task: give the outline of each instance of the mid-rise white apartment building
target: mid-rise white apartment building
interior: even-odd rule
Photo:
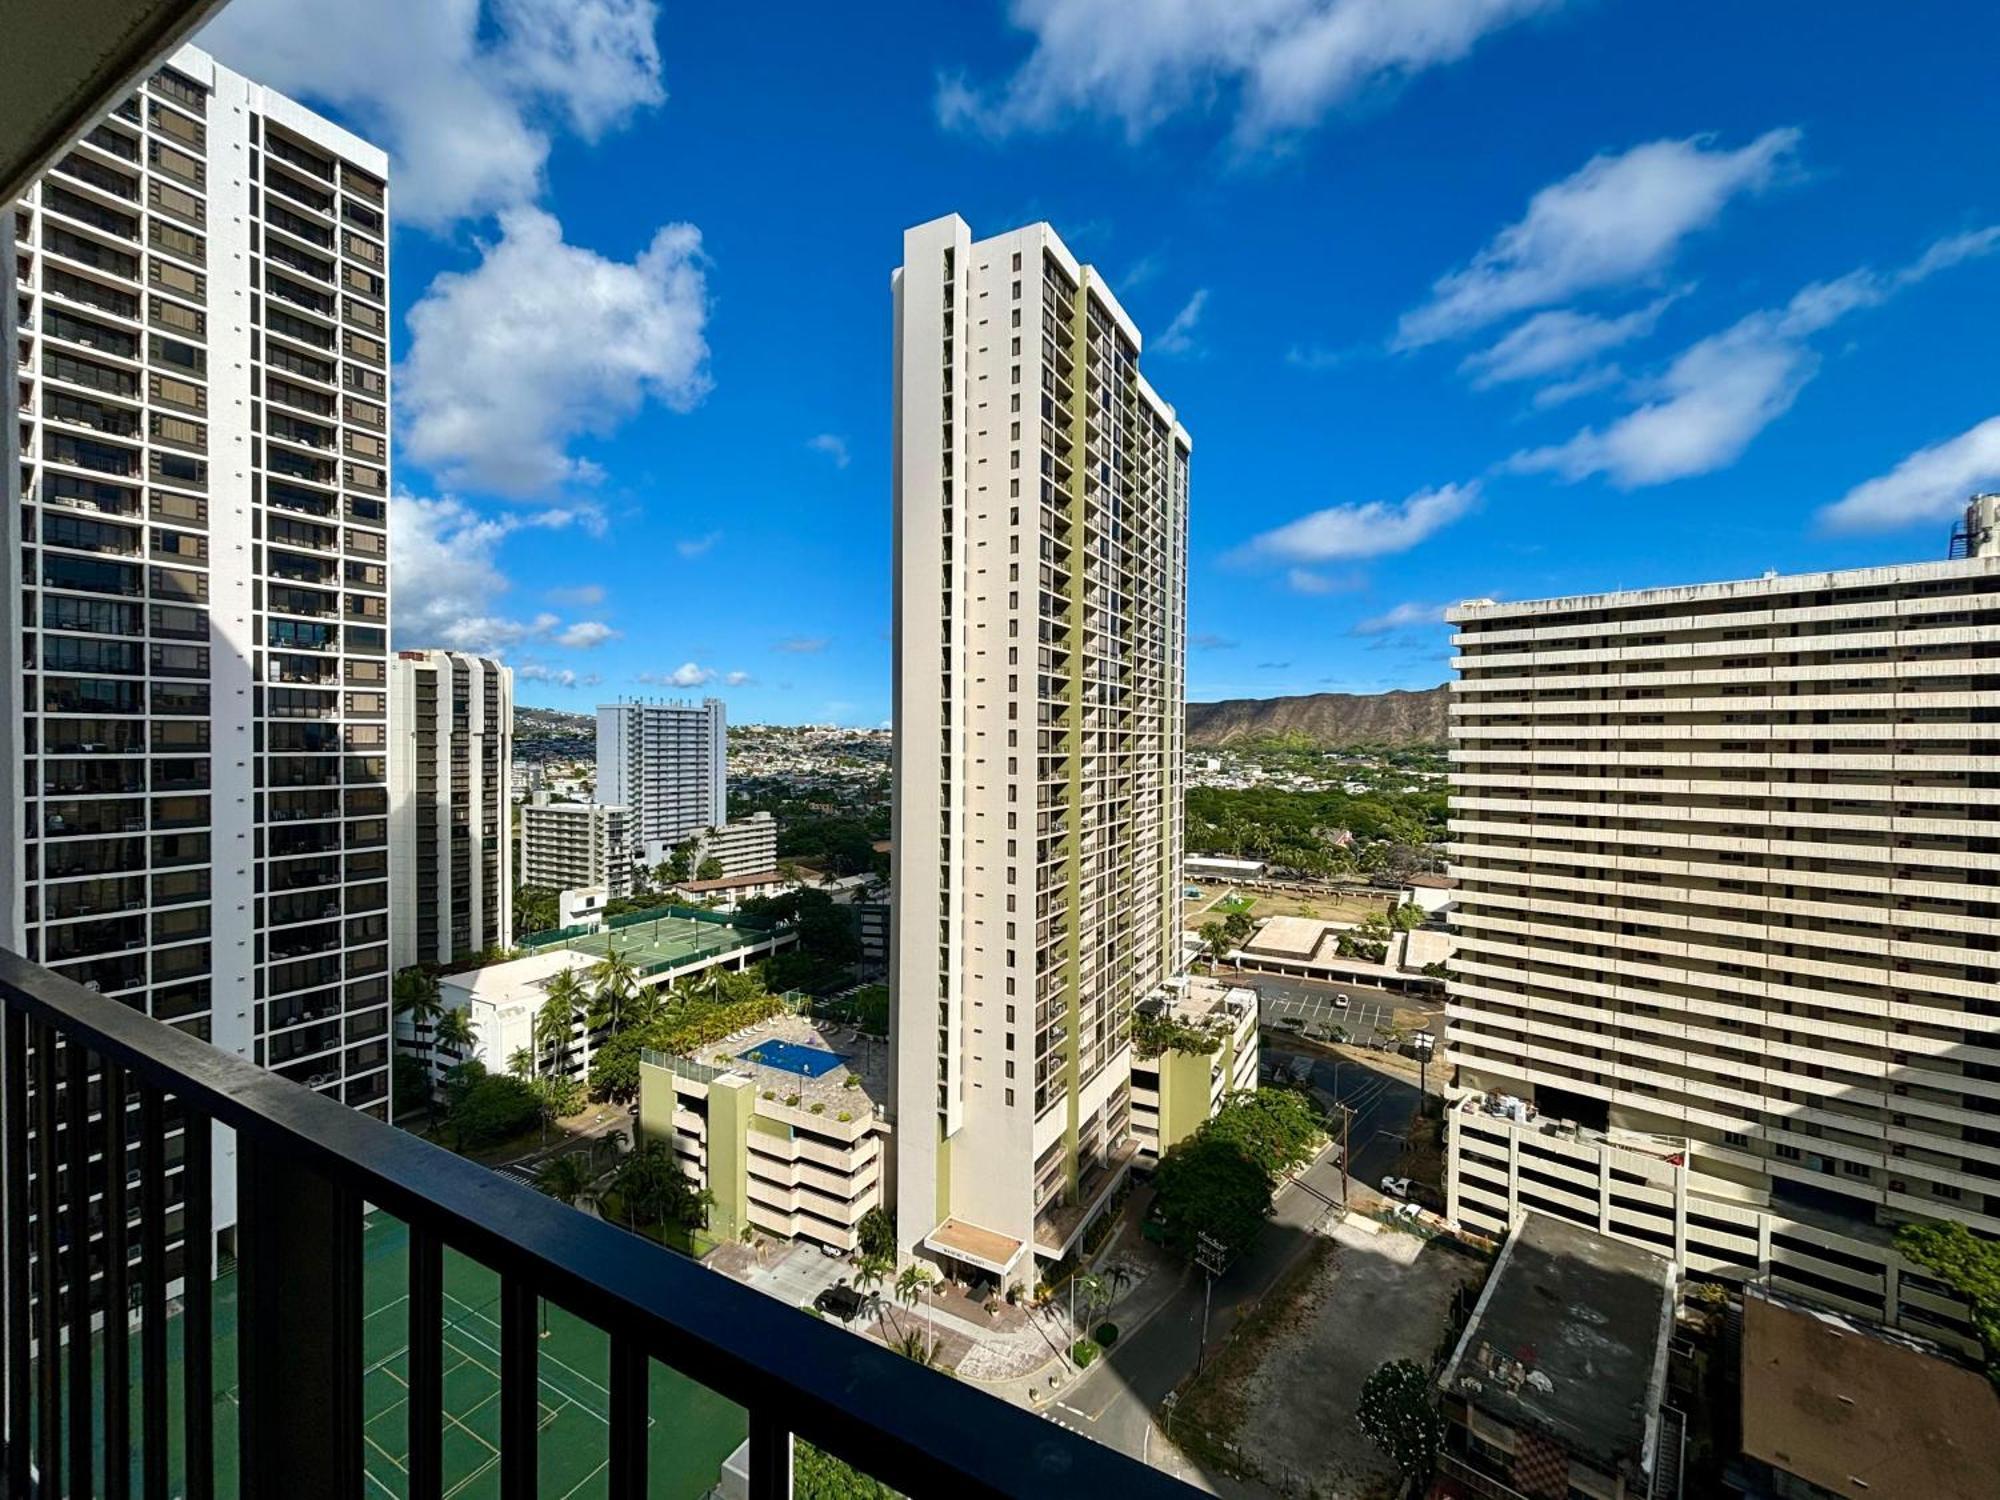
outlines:
[[[665,858],[675,844],[727,821],[727,727],[724,701],[710,697],[698,703],[680,701],[622,702],[598,706],[596,801],[629,807],[633,854],[651,865]]]
[[[1060,1259],[1107,1200],[1132,1160],[1130,1019],[1179,967],[1188,434],[1139,370],[1141,335],[1097,272],[1079,263],[1046,223],[981,241],[954,215],[908,230],[894,286],[896,408],[894,950],[897,1219],[902,1248],[1008,1284],[1031,1281],[1037,1260]]]
[[[1937,1337],[1964,1339],[1963,1310],[1889,1248],[1895,1225],[1944,1218],[2000,1235],[2000,784],[2000,549],[1974,525],[1971,556],[1937,562],[1454,609],[1459,673],[1453,705],[1452,815],[1459,941],[1448,992],[1455,1107],[1449,1117],[1449,1210],[1460,1223],[1497,1234],[1525,1207],[1561,1215],[1648,1245],[1700,1273],[1752,1280]]]
[[[777,823],[769,812],[758,812],[746,818],[699,831],[694,837],[693,862],[696,868],[712,858],[720,865],[722,877],[730,877],[774,871],[777,864]]]
[[[543,791],[520,808],[521,852],[521,885],[558,890],[601,887],[612,900],[631,895],[633,881],[629,809],[619,805],[551,801]]]
[[[386,157],[380,150],[188,47],[78,141],[8,214],[17,333],[3,352],[20,417],[8,426],[21,499],[3,517],[10,752],[25,796],[10,812],[22,836],[4,841],[7,944],[62,973],[356,1107],[386,1115],[390,1080],[387,736],[389,416]],[[232,1150],[218,1137],[216,1224],[234,1221]]]
[[[394,971],[421,962],[439,963],[511,946],[512,845],[507,777],[512,747],[513,679],[511,669],[489,659],[443,650],[398,651],[390,660],[390,843],[393,889],[399,894],[391,914],[391,960]]]

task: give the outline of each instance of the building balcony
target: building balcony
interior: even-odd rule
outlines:
[[[497,1290],[482,1360],[496,1410],[498,1490],[505,1497],[530,1497],[557,1443],[585,1443],[615,1497],[646,1494],[650,1423],[680,1418],[726,1453],[746,1431],[750,1495],[789,1496],[795,1434],[908,1495],[1018,1496],[1102,1492],[1143,1500],[1193,1494],[1175,1480],[595,1219],[24,961],[0,952],[0,1082],[4,1095],[6,1388],[40,1396],[7,1404],[0,1436],[0,1487],[13,1494],[98,1493],[102,1475],[140,1473],[151,1492],[271,1494],[346,1496],[364,1492],[372,1348],[383,1320],[395,1321],[408,1493],[437,1497],[462,1480],[445,1374],[463,1314],[446,1289],[467,1268]],[[547,1425],[540,1378],[553,1359],[544,1321],[601,1341],[606,1353],[601,1422]],[[365,1248],[386,1218],[406,1237],[407,1297],[366,1316]],[[239,1193],[233,1260],[218,1267],[212,1209],[215,1129],[233,1132]],[[102,1208],[62,1201],[58,1174],[80,1181],[100,1155],[109,1198]],[[124,1112],[91,1112],[96,1077],[110,1077],[137,1099],[136,1137]],[[695,1419],[654,1410],[685,1388],[660,1366],[712,1394]],[[82,1282],[92,1295],[38,1298],[34,1287]],[[215,1392],[215,1399],[168,1403],[175,1383]],[[216,1431],[217,1412],[233,1416],[234,1442]],[[133,1308],[97,1328],[97,1308]],[[180,1165],[169,1204],[169,1151]]]

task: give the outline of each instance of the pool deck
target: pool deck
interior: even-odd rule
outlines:
[[[846,1109],[859,1113],[857,1103],[879,1107],[886,1105],[889,1067],[888,1042],[863,1037],[849,1026],[786,1014],[759,1023],[719,1043],[705,1046],[690,1054],[695,1061],[751,1074],[758,1092],[772,1091],[780,1100],[798,1093],[804,1106],[824,1102],[829,1110]],[[827,1051],[841,1057],[843,1061],[815,1079],[787,1069],[746,1061],[743,1056],[773,1041]],[[861,1082],[850,1089],[847,1081],[852,1076]],[[719,1054],[727,1056],[727,1062],[718,1061]]]

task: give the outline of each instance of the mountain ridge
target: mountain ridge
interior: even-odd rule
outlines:
[[[1187,734],[1189,746],[1212,749],[1277,737],[1304,738],[1326,749],[1366,744],[1398,747],[1444,743],[1449,737],[1449,684],[1428,689],[1396,690],[1372,694],[1324,693],[1267,698],[1243,698],[1187,704]]]

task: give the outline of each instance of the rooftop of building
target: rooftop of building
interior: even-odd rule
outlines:
[[[1839,1495],[1921,1496],[1928,1500],[1982,1500],[1993,1495],[2000,1470],[2000,1398],[1985,1377],[1909,1339],[1752,1292],[1744,1298],[1741,1376],[1743,1449],[1747,1455]]]
[[[1249,987],[1227,985],[1211,977],[1195,975],[1179,982],[1169,981],[1170,993],[1163,1002],[1173,1019],[1192,1026],[1202,1026],[1215,1019],[1241,1020],[1246,1014],[1254,1018],[1258,1007],[1258,993]]]
[[[1537,1432],[1602,1472],[1636,1478],[1646,1464],[1650,1431],[1664,1395],[1667,1345],[1675,1315],[1676,1277],[1671,1263],[1645,1250],[1549,1215],[1528,1212],[1509,1236],[1458,1346],[1439,1379],[1440,1388],[1510,1426]]]
[[[774,868],[769,870],[719,877],[707,880],[691,880],[678,883],[674,888],[686,894],[699,895],[731,891],[783,881],[787,878]]]
[[[822,1104],[829,1115],[844,1110],[860,1118],[865,1110],[881,1110],[889,1099],[889,1044],[851,1027],[786,1012],[745,1028],[720,1041],[702,1045],[688,1058],[706,1073],[747,1076],[760,1097],[769,1092],[780,1102],[798,1095],[800,1109]],[[827,1054],[836,1061],[812,1075],[778,1062],[798,1058],[795,1048]]]
[[[790,935],[789,929],[769,930],[732,917],[693,908],[670,906],[614,918],[599,930],[564,929],[521,937],[520,945],[533,951],[526,957],[486,967],[479,975],[520,975],[525,984],[535,971],[522,967],[559,951],[579,956],[587,964],[615,951],[630,960],[643,980],[695,963],[709,963]]]
[[[1864,588],[1929,581],[1942,578],[2000,574],[2000,557],[1910,563],[1797,574],[1770,573],[1758,578],[1513,601],[1498,601],[1486,598],[1463,600],[1446,609],[1447,623],[1460,624],[1520,617],[1534,617],[1613,607],[1622,609],[1675,604],[1697,604],[1760,596]]]

